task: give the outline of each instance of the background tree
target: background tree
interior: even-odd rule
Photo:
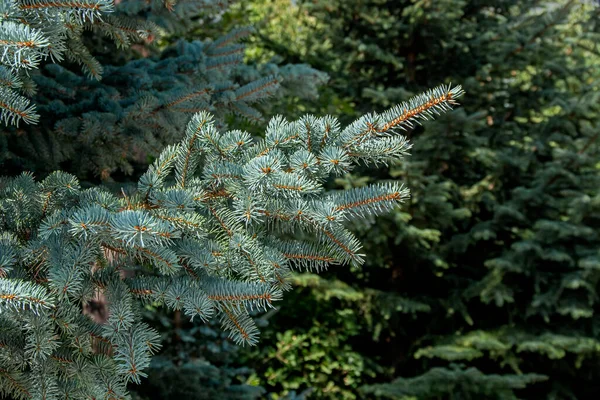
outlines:
[[[437,80],[462,82],[470,96],[463,110],[407,134],[415,141],[409,161],[376,174],[357,171],[337,181],[346,188],[359,187],[367,182],[403,179],[414,189],[408,206],[374,222],[354,226],[371,257],[362,268],[353,271],[331,270],[328,281],[298,277],[302,296],[311,293],[315,305],[328,295],[341,300],[341,311],[294,302],[270,320],[275,345],[251,356],[257,369],[257,379],[269,389],[283,393],[293,388],[314,385],[313,399],[380,395],[395,398],[445,398],[452,395],[469,398],[586,398],[596,391],[599,336],[597,328],[598,258],[598,70],[598,8],[591,2],[502,1],[330,1],[266,2],[257,0],[239,7],[240,13],[253,16],[260,36],[250,54],[259,58],[281,53],[286,61],[307,62],[331,75],[331,91],[325,94],[340,100],[325,105],[305,103],[309,111],[319,114],[320,108],[338,104],[348,117],[367,108],[384,107]],[[322,364],[301,356],[315,343],[320,343]],[[357,388],[365,383],[381,383],[398,376],[392,384],[369,386],[361,393]],[[404,305],[407,300],[421,304],[416,313]]]
[[[58,168],[76,171],[80,178],[110,180],[115,172],[122,182],[124,176],[143,173],[147,164],[166,145],[178,139],[190,117],[201,110],[210,111],[218,119],[220,128],[226,128],[226,119],[234,115],[255,122],[263,120],[257,105],[270,97],[285,95],[288,91],[303,96],[315,96],[317,87],[326,81],[326,75],[304,65],[244,65],[243,60],[244,46],[238,42],[252,33],[252,28],[235,28],[217,37],[189,41],[168,39],[189,29],[214,23],[216,11],[221,12],[228,2],[199,0],[181,2],[168,11],[162,1],[131,1],[114,3],[103,0],[87,0],[67,6],[45,1],[10,0],[3,6],[7,9],[2,21],[7,36],[17,35],[20,29],[26,31],[34,45],[14,50],[9,38],[0,41],[4,54],[0,72],[4,71],[3,91],[10,98],[0,103],[3,121],[16,125],[21,118],[30,123],[4,128],[0,140],[0,161],[7,171],[17,172],[26,169],[45,175]],[[4,62],[20,58],[30,71],[28,75]],[[25,19],[31,25],[13,22]],[[41,114],[44,123],[35,124]],[[25,91],[34,96],[27,100]],[[62,61],[60,66],[49,61]],[[19,107],[26,111],[16,112]]]

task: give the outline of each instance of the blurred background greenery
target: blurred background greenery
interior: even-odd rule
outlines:
[[[215,23],[184,34],[188,38],[209,37],[246,24],[256,27],[246,52],[247,63],[305,63],[330,75],[317,100],[289,96],[263,109],[265,115],[282,114],[291,119],[306,113],[337,115],[344,124],[365,112],[380,111],[440,83],[462,84],[467,93],[458,110],[406,133],[414,145],[411,156],[403,164],[360,170],[333,183],[338,188],[358,187],[372,181],[403,180],[413,192],[410,201],[387,216],[353,227],[364,244],[367,261],[360,269],[336,267],[318,275],[299,272],[294,278],[295,288],[275,310],[259,318],[263,335],[257,348],[236,348],[214,327],[183,322],[180,316],[149,309],[146,314],[163,333],[166,348],[153,364],[148,381],[135,391],[139,399],[350,399],[367,398],[418,399],[590,399],[600,394],[600,139],[600,8],[592,1],[502,0],[245,0],[230,7]],[[258,132],[261,128],[232,120],[231,124]]]

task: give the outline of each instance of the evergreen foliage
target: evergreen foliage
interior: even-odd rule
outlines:
[[[482,395],[486,398],[503,399],[514,399],[514,390],[524,388],[529,384],[545,380],[544,376],[532,374],[508,375],[487,375],[473,367],[467,368],[451,364],[449,368],[433,367],[423,375],[413,378],[398,378],[389,384],[382,384],[363,387],[363,393],[370,395],[374,395],[378,397],[407,399],[439,397],[454,393],[465,393],[465,399],[479,399]],[[469,394],[474,386],[478,388],[478,393],[474,395]]]
[[[2,55],[0,59],[0,116],[4,123],[17,125],[22,120],[27,123],[35,123],[40,119],[34,107],[26,97],[35,92],[33,84],[25,73],[38,68],[42,62],[48,59],[59,62],[67,59],[80,65],[88,77],[99,79],[103,73],[103,66],[90,52],[83,40],[84,29],[109,37],[120,49],[142,40],[152,40],[158,35],[163,35],[185,27],[201,14],[220,11],[230,3],[225,0],[185,0],[175,7],[175,1],[154,0],[150,1],[138,0],[117,1],[111,0],[80,0],[59,2],[46,0],[5,0],[0,7],[0,48]]]
[[[371,324],[368,299],[344,310],[364,317],[363,326],[336,345],[325,332],[344,331],[344,318],[335,319],[328,310],[318,309],[297,322],[278,314],[272,319],[273,331],[289,330],[289,336],[276,343],[282,349],[310,330],[332,346],[381,367],[368,370],[351,382],[333,381],[336,390],[349,392],[348,398],[380,395],[387,398],[591,398],[598,390],[598,275],[595,269],[600,256],[598,190],[600,183],[598,133],[599,125],[599,11],[596,2],[554,1],[299,1],[297,8],[257,0],[239,9],[266,23],[258,29],[263,40],[255,42],[254,54],[262,57],[270,52],[283,54],[285,61],[308,62],[327,73],[345,111],[350,98],[357,106],[346,115],[396,102],[443,78],[463,83],[472,100],[449,120],[443,118],[406,134],[415,141],[409,161],[378,175],[359,170],[336,181],[348,189],[371,183],[401,179],[411,187],[412,195],[406,207],[374,221],[353,225],[369,256],[364,267],[353,274],[336,270],[329,278],[348,282],[347,291],[365,292],[374,289],[428,304],[430,311],[409,319],[400,312]],[[314,398],[335,398],[326,383],[315,382]],[[286,381],[261,379],[261,384],[285,394]],[[258,377],[273,366],[262,366],[268,352],[254,359]],[[285,303],[286,312],[301,315],[301,304]],[[314,300],[331,285],[322,282],[312,290]],[[311,369],[309,361],[294,369],[301,374]],[[383,383],[357,391],[361,383]],[[283,29],[276,25],[282,20],[288,21]],[[337,366],[333,360],[324,369]],[[295,38],[288,32],[302,32]]]
[[[258,399],[264,398],[265,390],[259,386],[253,385],[247,382],[252,371],[248,368],[239,365],[239,352],[242,348],[229,340],[226,333],[220,329],[218,321],[212,320],[205,323],[199,320],[191,321],[183,316],[181,311],[168,312],[162,308],[147,306],[142,313],[145,321],[158,329],[161,334],[162,348],[159,355],[153,357],[147,370],[148,376],[141,384],[131,388],[132,399],[221,399],[225,400]],[[257,326],[261,327],[262,316],[255,319]]]
[[[0,118],[6,124],[17,124],[22,120],[28,123],[36,123],[40,118],[31,102],[25,95],[34,91],[25,72],[39,67],[42,61],[49,58],[59,61],[67,56],[83,65],[90,75],[96,75],[101,67],[90,59],[78,36],[84,24],[91,23],[99,18],[101,13],[109,11],[113,8],[113,0],[80,0],[69,2],[55,2],[44,0],[5,0],[0,6],[0,79]]]
[[[425,303],[369,288],[355,288],[334,277],[327,279],[321,274],[297,273],[290,278],[294,290],[284,296],[286,305],[273,311],[274,315],[265,315],[269,324],[262,332],[261,346],[254,348],[243,358],[242,365],[255,366],[256,371],[249,381],[255,380],[266,387],[274,397],[296,391],[308,391],[311,398],[329,397],[339,399],[352,399],[356,397],[356,391],[363,383],[366,377],[389,376],[389,368],[380,366],[362,354],[363,348],[372,347],[372,342],[389,323],[400,318],[404,324],[413,324],[419,314],[430,312],[430,307]],[[354,340],[366,331],[372,332],[373,338],[362,338],[362,345]],[[408,314],[411,318],[408,323],[405,318]]]
[[[91,29],[93,39],[106,35],[116,44],[117,50],[143,39],[151,42],[158,34],[169,35],[171,26],[180,29],[191,24],[192,19],[225,6],[223,1],[180,1],[172,12],[166,11],[162,1],[135,1],[119,2],[114,13],[99,13],[112,10],[112,2],[101,0],[102,8],[90,0],[85,7],[79,7],[76,1],[58,9],[62,14],[32,11],[26,14],[19,13],[19,3],[14,1],[6,12],[7,35],[15,29],[12,20],[24,19],[32,24],[36,21],[53,33],[73,29],[57,38],[43,36],[44,30],[37,31],[46,47],[26,47],[17,53],[8,41],[1,42],[3,53],[33,59],[26,63],[29,69],[41,67],[25,76],[13,65],[2,63],[0,73],[3,84],[0,95],[4,94],[2,117],[5,122],[16,124],[22,119],[33,124],[43,115],[43,123],[8,129],[0,138],[2,149],[0,161],[8,171],[32,170],[43,176],[60,167],[75,171],[82,178],[97,176],[107,181],[116,170],[132,175],[136,166],[142,173],[150,157],[155,157],[164,146],[177,140],[192,114],[203,110],[210,111],[224,129],[227,115],[236,115],[254,122],[263,120],[257,105],[272,96],[291,92],[309,97],[315,95],[317,87],[326,81],[327,76],[305,65],[288,65],[264,64],[259,67],[243,64],[244,46],[237,42],[252,33],[252,28],[238,28],[213,40],[180,41],[149,57],[135,58],[116,65],[109,65],[94,58],[95,50],[111,46],[103,41],[87,40],[83,30]],[[63,48],[68,58],[81,64],[87,76],[83,77],[69,65],[39,64],[45,58],[62,59],[62,53],[51,53],[45,50],[49,43],[57,43],[56,52]],[[34,105],[24,95],[34,93]],[[100,50],[102,61],[118,61],[108,59]],[[80,25],[72,25],[72,18]]]
[[[358,163],[374,165],[400,160],[410,146],[398,131],[449,109],[462,93],[461,87],[441,86],[381,114],[369,113],[342,129],[336,118],[307,116],[291,123],[278,116],[269,122],[263,139],[253,140],[249,133],[236,130],[220,134],[209,112],[194,114],[180,143],[166,147],[139,180],[136,191],[119,197],[99,187],[83,189],[75,176],[57,171],[37,183],[29,172],[0,182],[0,265],[1,391],[16,398],[128,398],[127,383],[139,383],[146,375],[152,357],[160,348],[160,334],[141,319],[141,305],[158,304],[204,322],[214,318],[237,344],[257,344],[258,330],[251,314],[269,309],[289,287],[288,278],[292,268],[303,270],[322,270],[330,264],[362,265],[361,244],[343,222],[383,213],[407,198],[408,192],[400,183],[374,185],[368,188],[334,192],[326,191],[323,185],[329,177],[348,173]],[[107,322],[99,324],[83,313],[82,306],[101,294],[109,301]]]

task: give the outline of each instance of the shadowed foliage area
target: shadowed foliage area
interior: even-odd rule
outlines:
[[[598,8],[594,2],[556,1],[295,1],[256,1],[235,7],[238,16],[249,15],[259,34],[249,46],[249,56],[265,60],[277,54],[285,61],[304,61],[329,74],[331,83],[322,90],[321,102],[303,103],[303,110],[317,114],[337,108],[343,120],[365,110],[379,109],[406,98],[434,82],[461,82],[469,96],[458,112],[406,133],[413,145],[408,160],[377,170],[356,170],[335,182],[346,189],[374,182],[404,181],[411,189],[411,200],[390,215],[352,225],[369,255],[364,266],[353,270],[332,268],[318,280],[300,274],[298,293],[270,321],[272,343],[255,351],[248,361],[257,368],[257,380],[278,393],[314,386],[312,398],[385,398],[410,399],[467,398],[588,398],[597,391],[599,346],[598,321],[599,206],[599,95]],[[337,307],[329,308],[323,299],[335,299]],[[295,109],[293,101],[281,107]]]

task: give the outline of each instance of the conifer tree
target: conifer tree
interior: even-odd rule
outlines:
[[[37,182],[29,172],[0,181],[0,389],[4,395],[26,399],[91,398],[128,399],[127,383],[141,383],[153,354],[160,350],[159,334],[140,318],[142,304],[159,304],[205,322],[215,317],[236,344],[256,345],[259,333],[251,314],[271,308],[289,288],[288,278],[292,268],[319,271],[331,264],[360,265],[365,261],[359,240],[344,226],[347,221],[385,213],[407,198],[408,190],[400,183],[374,185],[347,191],[326,191],[323,185],[329,177],[348,173],[356,164],[381,165],[403,158],[410,146],[399,130],[449,110],[463,93],[460,86],[442,85],[380,114],[368,113],[343,129],[335,118],[308,115],[292,123],[279,116],[270,120],[263,138],[255,140],[246,132],[236,130],[220,133],[211,114],[202,111],[193,116],[180,143],[166,147],[139,180],[136,192],[118,196],[98,187],[83,189],[75,176],[58,171]],[[105,295],[110,306],[106,323],[98,324],[82,312],[84,305],[100,294]]]
[[[472,101],[449,119],[443,118],[406,134],[415,141],[409,161],[384,173],[358,171],[337,181],[346,188],[359,187],[368,182],[401,179],[411,187],[412,197],[405,207],[370,223],[353,226],[370,256],[356,274],[336,270],[330,280],[305,285],[301,295],[313,293],[314,303],[330,292],[362,300],[345,302],[344,313],[364,316],[351,323],[323,308],[306,309],[296,303],[285,304],[286,312],[273,317],[273,332],[290,331],[269,352],[256,359],[259,377],[269,368],[274,377],[290,370],[277,359],[264,368],[262,360],[276,354],[293,360],[303,347],[290,340],[309,331],[322,332],[321,341],[328,342],[328,332],[348,332],[348,324],[357,328],[336,349],[343,348],[369,366],[353,382],[337,381],[331,386],[344,390],[348,398],[367,397],[435,399],[453,396],[464,398],[589,398],[598,388],[597,275],[594,268],[598,259],[598,113],[598,2],[550,1],[298,1],[299,7],[285,14],[282,7],[273,13],[280,19],[289,18],[285,30],[266,23],[259,31],[263,39],[255,53],[274,51],[285,56],[287,61],[308,61],[328,73],[339,98],[353,100],[357,106],[347,114],[390,104],[438,80],[449,79],[463,83]],[[411,318],[401,300],[424,302],[430,309]],[[297,366],[289,375],[300,381],[311,373],[309,362]],[[260,18],[274,3],[257,1],[247,6]],[[336,398],[325,383],[315,383],[315,398]],[[270,390],[289,390],[285,380],[261,380]],[[370,311],[393,303],[395,311],[379,315]],[[294,41],[285,32],[302,32],[303,42]],[[360,382],[382,383],[357,391]]]
[[[126,1],[113,4],[112,0],[90,0],[60,3],[37,0],[10,0],[4,4],[1,22],[6,36],[0,43],[4,55],[0,63],[0,105],[3,122],[14,126],[6,128],[0,137],[1,151],[0,161],[8,171],[16,172],[25,168],[44,175],[60,167],[75,171],[83,178],[99,177],[106,180],[116,171],[132,174],[136,165],[142,174],[149,158],[155,157],[164,146],[177,140],[189,119],[194,113],[204,110],[213,113],[221,128],[226,128],[226,116],[235,115],[253,121],[262,121],[262,116],[256,106],[270,97],[289,91],[311,97],[327,76],[305,65],[286,65],[264,64],[258,67],[243,64],[244,46],[238,42],[253,32],[251,28],[237,28],[213,40],[178,41],[160,51],[148,50],[153,56],[139,58],[132,55],[125,60],[107,57],[105,47],[120,52],[133,43],[157,40],[194,25],[193,20],[225,7],[228,2],[202,0],[171,2]],[[58,64],[44,61],[62,62],[63,58],[79,64],[76,68],[65,62]],[[96,49],[101,49],[99,60],[94,55]],[[113,61],[120,61],[115,65],[106,65]],[[41,114],[44,123],[37,123]],[[102,40],[103,35],[111,41]]]
[[[59,61],[67,56],[83,65],[89,74],[94,75],[99,73],[100,66],[89,58],[89,54],[79,40],[78,35],[85,24],[100,18],[101,13],[110,11],[113,6],[112,0],[83,0],[66,3],[59,3],[42,0],[6,0],[0,6],[0,47],[2,54],[0,61],[0,117],[5,124],[17,124],[22,120],[28,123],[38,122],[39,115],[35,112],[35,108],[24,95],[33,91],[32,85],[24,72],[38,67],[43,60],[49,58]]]

